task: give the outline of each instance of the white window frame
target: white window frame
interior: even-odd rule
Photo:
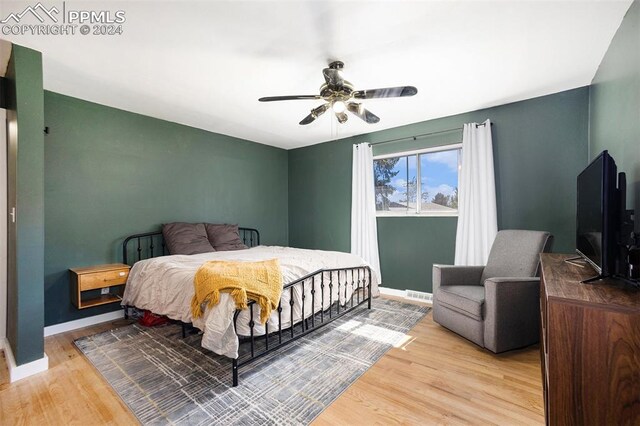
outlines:
[[[384,159],[416,155],[416,173],[420,195],[416,197],[416,209],[413,213],[408,211],[405,213],[380,211],[376,210],[376,217],[458,217],[458,210],[450,212],[444,211],[421,211],[421,167],[419,157],[422,154],[462,149],[462,143],[450,144],[415,150],[399,152],[377,155],[373,157],[373,161]],[[462,156],[458,155],[458,189],[459,187]]]

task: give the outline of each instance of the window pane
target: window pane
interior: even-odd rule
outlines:
[[[417,170],[417,157],[415,155],[407,157],[407,171],[405,188],[404,192],[404,196],[402,202],[406,207],[409,212],[416,212],[417,204],[416,206],[417,198],[417,178],[416,174]]]
[[[376,210],[381,211],[398,212],[402,213],[406,212],[408,208],[407,199],[407,181],[411,175],[408,158],[406,157],[400,157],[374,160],[374,172],[376,199]],[[415,157],[414,155],[413,168],[413,177],[415,181]]]
[[[420,155],[421,181],[421,211],[433,211],[452,212],[458,209],[458,173],[460,149],[454,150],[442,151],[424,154]]]

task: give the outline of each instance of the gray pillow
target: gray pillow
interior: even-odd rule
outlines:
[[[206,232],[210,243],[216,251],[225,251],[247,249],[248,247],[241,240],[239,233],[238,225],[224,224],[212,224],[206,223]]]
[[[163,225],[162,231],[164,239],[170,254],[174,255],[178,254],[187,255],[216,251],[207,238],[207,232],[203,223],[188,223],[176,222]]]

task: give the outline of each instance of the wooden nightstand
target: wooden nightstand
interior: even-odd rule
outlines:
[[[99,265],[88,267],[70,269],[71,297],[73,303],[78,309],[82,309],[105,304],[117,302],[121,301],[130,268],[129,265],[117,263],[113,264]],[[109,294],[100,294],[102,289],[109,289]]]

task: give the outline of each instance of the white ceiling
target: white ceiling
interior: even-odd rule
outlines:
[[[125,10],[126,16],[122,36],[3,36],[17,43],[43,52],[45,89],[114,107],[283,148],[293,148],[544,95],[589,84],[631,1],[591,1],[584,1],[246,1],[206,2],[180,1],[66,2],[66,9]],[[345,61],[344,77],[361,89],[414,84],[420,92],[412,98],[366,100],[366,107],[382,118],[378,124],[367,124],[353,116],[341,126],[329,112],[306,127],[297,124],[320,101],[257,102],[258,97],[291,94],[317,94],[323,79],[321,71],[332,58]],[[2,19],[10,12],[19,12],[31,2],[1,2]],[[44,0],[44,6],[61,5]]]

